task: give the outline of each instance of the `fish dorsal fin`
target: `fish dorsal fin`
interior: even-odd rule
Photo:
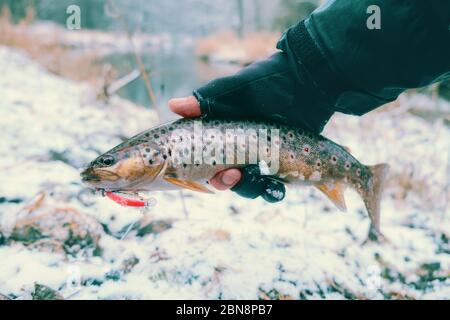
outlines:
[[[215,193],[210,190],[201,184],[197,182],[192,181],[182,180],[172,177],[168,176],[164,176],[164,180],[170,183],[178,186],[182,188],[187,189],[194,191],[206,193]]]
[[[346,211],[347,209],[344,196],[343,193],[345,189],[342,183],[335,183],[333,184],[315,184],[316,187],[323,193],[342,211]]]

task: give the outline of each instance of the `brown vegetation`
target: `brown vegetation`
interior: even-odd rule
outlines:
[[[52,73],[78,81],[86,81],[95,82],[104,77],[106,71],[104,65],[98,63],[98,56],[93,51],[86,51],[80,52],[62,44],[59,40],[57,29],[48,37],[37,37],[28,29],[34,20],[35,13],[33,7],[28,7],[25,18],[16,24],[12,23],[11,14],[8,7],[4,6],[1,11],[0,18],[0,45],[8,46],[22,49]]]
[[[246,65],[256,60],[265,58],[276,51],[276,44],[280,36],[278,33],[268,32],[260,32],[247,34],[240,38],[232,32],[227,31],[223,31],[204,38],[198,41],[196,51],[198,56],[205,60],[214,60],[222,62],[228,62],[242,65]]]

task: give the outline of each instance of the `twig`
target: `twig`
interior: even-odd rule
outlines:
[[[141,75],[140,71],[135,69],[133,71],[119,79],[116,80],[107,87],[105,91],[106,91],[107,95],[110,96],[114,94],[122,88],[134,81]]]
[[[135,225],[136,223],[136,221],[133,221],[128,227],[127,229],[120,239],[121,241],[124,240],[129,233]]]
[[[181,191],[180,189],[179,193],[182,204],[184,214],[186,219],[190,218],[189,217],[189,213],[187,208],[186,203],[182,189]]]
[[[154,106],[159,117],[157,105],[157,101],[151,84],[149,75],[148,74],[140,56],[134,44],[132,32],[130,30],[122,14],[118,9],[116,5],[114,0],[108,0],[105,4],[105,10],[109,15],[118,20],[121,24],[127,35],[134,56],[140,72],[142,75],[147,91],[150,100]],[[111,7],[108,10],[107,4]],[[113,12],[109,10],[113,9]]]

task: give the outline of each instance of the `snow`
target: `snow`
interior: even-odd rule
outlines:
[[[409,113],[388,107],[360,118],[336,114],[324,134],[338,143],[350,147],[355,157],[368,164],[386,162],[391,165],[390,179],[382,205],[382,230],[388,240],[382,244],[365,243],[369,222],[363,203],[354,191],[346,191],[347,213],[341,213],[319,192],[309,187],[290,188],[283,203],[273,204],[240,198],[231,192],[217,192],[215,196],[183,191],[188,216],[185,215],[179,192],[159,192],[152,194],[157,200],[156,206],[148,212],[122,207],[106,198],[91,194],[82,184],[79,177],[80,168],[97,155],[119,143],[122,136],[130,136],[155,124],[157,119],[152,112],[117,98],[109,106],[86,100],[89,87],[50,74],[18,51],[0,47],[0,124],[2,135],[0,147],[0,196],[8,200],[0,202],[0,233],[9,238],[17,223],[30,215],[28,207],[42,191],[46,196],[37,210],[38,217],[69,208],[80,215],[82,224],[92,218],[104,227],[97,231],[100,255],[82,249],[73,255],[18,241],[0,245],[0,293],[18,299],[29,299],[34,283],[46,285],[70,299],[239,299],[278,298],[306,299],[389,298],[445,299],[450,295],[450,223],[449,204],[450,131],[442,121],[428,122]],[[130,223],[144,222],[166,221],[171,228],[140,235],[134,228],[120,240]],[[400,104],[417,107],[433,104],[427,97],[405,95],[400,98]],[[131,260],[138,262],[126,268]],[[427,269],[437,265],[434,271]]]

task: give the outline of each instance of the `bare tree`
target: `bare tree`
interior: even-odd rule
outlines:
[[[238,36],[242,38],[244,34],[244,4],[243,0],[237,0],[238,21],[237,31],[238,35]]]

